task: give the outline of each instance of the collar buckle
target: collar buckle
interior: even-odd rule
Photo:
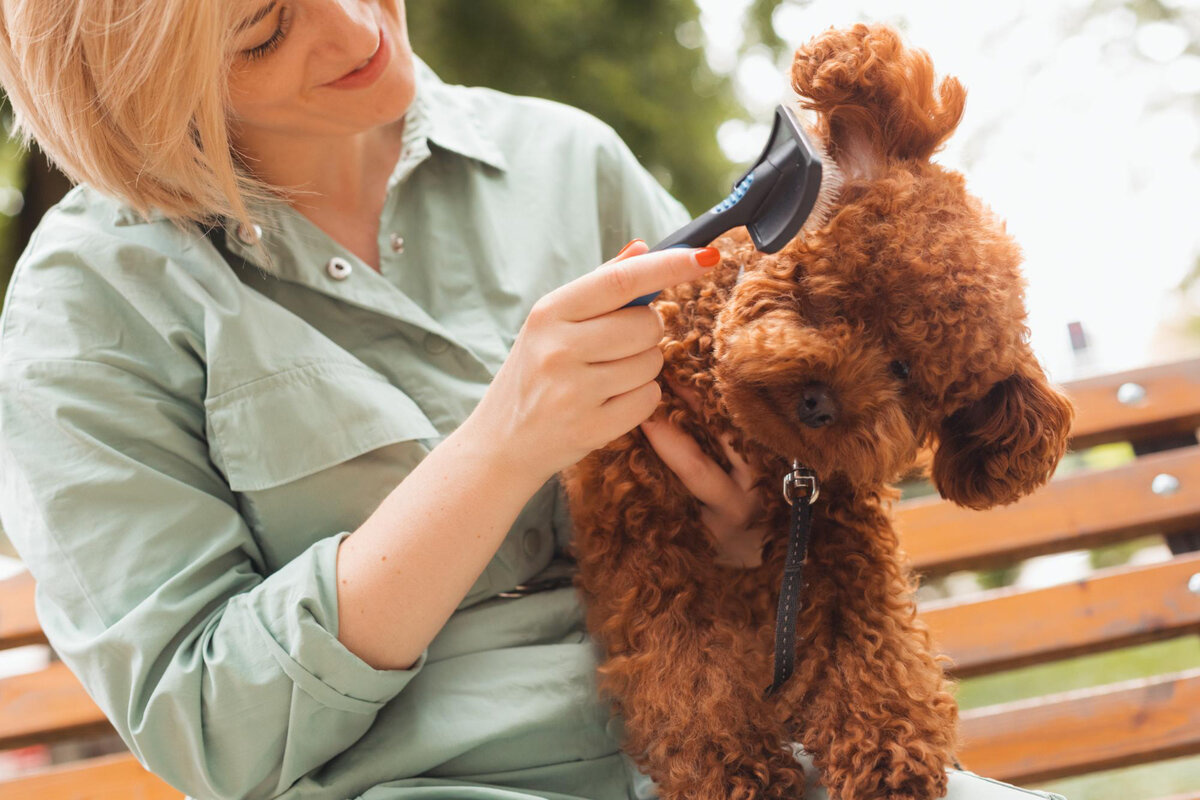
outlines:
[[[783,478],[783,496],[789,505],[794,505],[793,492],[800,488],[806,492],[802,497],[806,500],[808,505],[812,505],[819,496],[820,486],[819,481],[814,471],[800,464],[799,459],[793,459],[791,470]]]

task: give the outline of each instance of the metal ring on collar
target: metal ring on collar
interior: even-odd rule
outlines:
[[[806,484],[807,492],[805,498],[810,506],[818,499],[820,487],[818,479],[814,471],[801,465],[798,459],[793,459],[791,471],[784,476],[783,483],[783,496],[790,506],[794,504],[791,492],[794,487],[798,487],[802,484]]]

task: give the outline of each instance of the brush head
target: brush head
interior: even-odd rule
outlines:
[[[804,229],[814,229],[824,225],[830,217],[842,187],[842,175],[823,147],[816,147],[801,125],[795,112],[782,105],[777,107],[771,134],[763,151],[751,169],[736,182],[730,195],[720,203],[660,241],[650,251],[658,251],[673,247],[703,247],[724,233],[738,226],[745,226],[758,250],[769,253],[777,252]],[[658,295],[658,290],[633,300],[627,306],[648,304]]]
[[[793,112],[781,104],[776,110],[771,134],[761,155],[743,179],[758,183],[768,180],[772,182],[770,190],[758,205],[752,219],[745,224],[756,247],[763,252],[774,253],[788,243],[803,229],[813,229],[822,225],[828,220],[841,187],[841,174],[824,149],[816,147]]]

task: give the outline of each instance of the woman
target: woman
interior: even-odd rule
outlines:
[[[716,262],[712,249],[646,254],[645,242],[633,241],[602,271],[591,267],[634,237],[655,241],[688,219],[606,125],[559,104],[442,84],[410,51],[400,2],[349,0],[159,0],[150,15],[136,2],[5,2],[0,74],[26,140],[33,139],[79,184],[45,217],[16,268],[0,323],[0,414],[3,524],[37,581],[37,610],[46,634],[143,764],[195,798],[622,798],[651,795],[653,787],[618,750],[620,727],[595,696],[595,657],[563,556],[571,529],[555,472],[647,420],[659,401],[660,321],[648,308],[622,308],[630,299],[697,276]],[[708,462],[688,483],[707,504],[713,535],[731,559],[753,558],[760,533],[740,526],[750,513],[733,479]],[[681,466],[699,450],[686,436],[659,426],[652,439],[668,463]]]
[[[144,765],[194,797],[435,797],[437,785],[504,784],[537,796],[628,797],[633,777],[593,686],[594,655],[570,586],[504,598],[516,585],[570,575],[563,554],[570,528],[555,472],[647,419],[658,403],[661,323],[649,308],[618,309],[635,297],[696,276],[714,264],[712,250],[646,255],[644,242],[625,248],[632,271],[618,283],[592,268],[636,235],[653,241],[688,219],[684,209],[656,185],[609,128],[580,112],[547,102],[445,85],[412,56],[399,4],[313,0],[257,0],[230,5],[161,0],[154,14],[135,13],[139,3],[47,2],[4,7],[3,80],[24,132],[80,183],[43,221],[16,269],[4,311],[0,366],[4,525],[38,582],[38,612],[48,636]],[[280,187],[296,187],[285,204],[268,202]],[[522,793],[479,788],[479,797],[516,797]]]

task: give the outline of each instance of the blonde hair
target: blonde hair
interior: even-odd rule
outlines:
[[[248,9],[249,3],[219,0],[0,0],[0,80],[14,108],[15,135],[26,148],[32,140],[73,182],[84,182],[127,203],[145,219],[153,207],[182,228],[191,222],[214,223],[217,216],[232,217],[248,227],[264,220],[249,210],[256,204],[285,201],[292,193],[255,178],[234,151],[230,140],[228,82],[236,25]]]

